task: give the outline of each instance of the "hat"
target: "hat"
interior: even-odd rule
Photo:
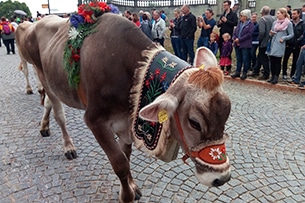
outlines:
[[[251,18],[251,10],[247,9],[245,9],[241,11],[240,14],[240,15],[248,17],[246,18],[249,19]]]

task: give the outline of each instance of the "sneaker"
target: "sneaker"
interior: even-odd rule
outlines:
[[[287,78],[287,75],[283,75],[283,80],[287,80],[288,76]]]

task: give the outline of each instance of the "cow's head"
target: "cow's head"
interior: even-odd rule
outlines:
[[[195,62],[195,66],[200,66],[204,65],[204,68],[193,68],[185,71],[165,93],[157,98],[154,102],[143,108],[140,112],[140,117],[146,120],[153,121],[159,121],[169,122],[171,136],[177,140],[183,148],[187,157],[191,158],[195,164],[196,169],[195,174],[199,181],[205,185],[210,186],[219,186],[230,180],[230,169],[229,158],[226,156],[224,143],[227,137],[224,131],[225,127],[225,123],[230,113],[231,105],[229,98],[223,91],[221,86],[223,82],[223,73],[217,66],[217,61],[212,52],[205,48],[200,48],[196,53]]]

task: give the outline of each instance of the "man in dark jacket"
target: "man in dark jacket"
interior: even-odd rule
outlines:
[[[221,51],[223,40],[222,36],[224,33],[228,33],[232,36],[234,28],[238,23],[238,18],[236,13],[234,13],[230,7],[231,7],[231,1],[227,1],[224,1],[223,6],[224,12],[220,17],[220,18],[217,23],[217,25],[220,29],[220,36],[218,46],[219,46],[219,50]]]
[[[197,22],[196,18],[190,11],[190,7],[187,5],[183,5],[180,11],[184,14],[181,21],[179,26],[180,28],[180,33],[182,49],[182,59],[186,61],[189,55],[189,63],[193,65],[194,55],[195,57],[194,48],[194,42],[195,34],[197,27]]]
[[[287,66],[290,55],[293,54],[293,61],[290,73],[290,78],[294,75],[296,68],[296,62],[299,56],[303,35],[304,30],[304,26],[303,22],[300,18],[300,10],[298,9],[293,9],[292,14],[292,19],[291,21],[293,25],[294,31],[294,37],[291,39],[287,41],[286,46],[285,53],[284,55],[282,69],[283,67],[283,79],[286,80],[287,78]]]
[[[261,13],[261,17],[259,21],[258,20],[259,28],[259,51],[256,64],[253,71],[252,76],[255,77],[259,76],[259,73],[262,65],[264,71],[262,76],[257,79],[266,80],[269,78],[270,72],[269,58],[266,53],[268,41],[270,37],[269,33],[271,29],[272,25],[275,20],[273,16],[270,15],[270,8],[267,6],[263,6],[260,12]]]

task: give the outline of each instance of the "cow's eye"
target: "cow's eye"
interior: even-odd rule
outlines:
[[[195,129],[199,131],[201,131],[201,127],[199,123],[191,119],[189,119],[190,125]]]

